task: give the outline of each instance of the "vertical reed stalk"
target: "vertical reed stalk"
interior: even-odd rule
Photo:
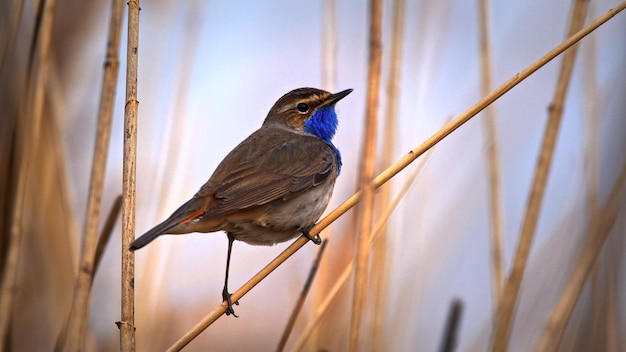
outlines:
[[[587,224],[592,223],[597,216],[600,210],[598,195],[599,146],[598,139],[600,135],[599,124],[600,115],[598,107],[599,95],[597,75],[596,69],[598,69],[596,36],[592,34],[581,48],[583,75],[583,99],[584,119],[583,170],[586,181],[586,190]],[[602,271],[600,269],[600,262],[595,263],[592,276],[592,321],[591,338],[586,341],[588,348],[604,338],[600,334],[603,312],[605,305],[605,297],[603,293],[606,289],[601,282]],[[570,331],[575,331],[574,336],[578,336],[578,327],[582,322],[570,325]],[[589,8],[589,13],[593,15],[593,8]],[[570,339],[574,345],[577,339]]]
[[[590,221],[594,213],[599,210],[598,192],[599,180],[599,149],[600,123],[599,118],[600,114],[599,107],[600,98],[599,93],[597,71],[598,66],[597,49],[597,39],[595,35],[591,35],[582,48],[583,76],[583,89],[584,129],[584,158],[583,162],[586,179],[586,193],[587,211]],[[589,12],[593,13],[592,7]]]
[[[621,350],[619,344],[620,329],[618,322],[619,316],[615,314],[619,311],[616,300],[617,296],[616,293],[618,289],[616,283],[618,279],[616,268],[619,268],[621,256],[624,254],[620,252],[620,248],[623,248],[623,236],[622,239],[622,246],[618,247],[611,247],[607,246],[607,263],[605,271],[606,279],[604,301],[604,310],[599,313],[601,319],[604,315],[604,331],[599,328],[599,340],[606,341],[605,348],[606,352],[616,352]],[[623,213],[624,208],[620,209]]]
[[[501,183],[499,169],[499,156],[497,142],[496,115],[495,106],[494,103],[485,109],[485,115],[484,124],[489,174],[490,197],[491,253],[491,272],[494,308],[494,314],[498,303],[500,299],[502,287],[504,281],[503,248],[503,239]],[[479,0],[480,53],[481,57],[481,78],[482,95],[488,95],[492,88],[492,58],[490,41],[491,25],[490,5],[489,0]]]
[[[356,233],[356,259],[351,322],[349,340],[349,351],[356,351],[358,347],[361,326],[364,318],[369,266],[368,239],[372,230],[374,203],[374,188],[371,183],[375,174],[379,99],[380,93],[380,81],[382,61],[381,35],[382,29],[382,0],[371,0],[369,4],[370,8],[368,84],[365,124],[363,143],[363,153],[361,158],[362,166],[359,181],[359,188],[362,192],[362,201],[358,209],[359,219],[358,229]]]
[[[17,123],[17,130],[20,135],[16,140],[18,162],[17,187],[13,201],[10,230],[8,235],[6,255],[3,266],[0,299],[0,350],[10,346],[9,335],[15,298],[19,290],[16,283],[19,267],[21,245],[24,235],[23,227],[25,199],[29,190],[29,183],[33,159],[38,148],[38,143],[41,133],[42,118],[45,96],[44,90],[49,68],[49,56],[56,3],[56,0],[50,0],[42,2],[40,21],[35,29],[34,41],[31,46],[32,50],[30,55],[33,60],[27,72],[26,99],[20,107],[20,119]]]
[[[498,307],[493,343],[492,347],[494,351],[507,351],[519,292],[535,233],[554,152],[564,105],[575,60],[577,45],[570,50],[565,52],[552,105],[549,110],[549,116],[542,143],[526,210],[511,271],[505,284]],[[570,20],[569,37],[583,28],[588,2],[587,0],[574,0],[572,15]]]
[[[321,87],[331,92],[335,92],[338,87],[338,66],[337,62],[338,54],[338,42],[339,34],[337,28],[337,0],[323,0],[322,5],[321,28],[322,26],[321,45]],[[323,297],[326,293],[328,284],[335,279],[333,270],[325,270],[328,268],[332,268],[336,265],[335,261],[343,261],[344,257],[334,258],[329,255],[329,258],[318,274],[318,278],[311,295],[311,311],[318,310]],[[332,331],[340,327],[339,319],[335,320],[330,320],[328,324],[324,326],[324,329],[316,329],[313,333],[312,343],[310,345],[310,352],[317,352],[320,340],[325,332]],[[340,241],[344,243],[336,243],[335,248],[346,248],[345,241],[350,241],[346,235],[346,240]],[[333,229],[330,228],[324,232],[326,238],[333,238]],[[338,137],[335,137],[340,144]]]
[[[618,211],[623,204],[623,188],[626,181],[626,165],[625,163],[612,189],[610,197],[605,206],[588,226],[586,241],[578,259],[562,294],[546,325],[536,350],[541,352],[558,350],[562,337],[573,310],[585,283],[613,226],[616,220]]]
[[[122,3],[118,1],[112,1],[112,8],[101,92],[95,143],[84,234],[79,267],[75,282],[73,299],[69,317],[64,330],[61,333],[57,345],[57,350],[84,350],[88,323],[90,297],[94,274],[101,206],[101,202],[113,111],[119,67],[119,52],[122,17]]]
[[[8,52],[10,48],[14,48],[23,9],[24,1],[22,0],[11,1],[11,9],[9,10],[10,14],[7,18],[9,23],[4,23],[3,27],[0,31],[3,31],[0,36],[0,73],[2,73]]]
[[[389,65],[389,76],[386,89],[387,103],[384,117],[385,125],[383,131],[383,138],[381,162],[381,169],[393,163],[397,133],[397,120],[401,82],[401,74],[403,50],[406,0],[393,0],[393,18],[391,50]],[[375,245],[373,246],[372,267],[372,276],[371,283],[373,310],[373,322],[371,348],[375,350],[384,350],[383,338],[385,331],[388,297],[388,260],[389,242],[387,237],[388,227],[385,226]],[[377,205],[378,212],[387,208],[391,199],[391,184],[387,183],[380,188],[380,200]]]
[[[122,193],[123,197],[122,212],[122,244],[121,253],[122,261],[121,320],[118,324],[120,331],[120,351],[129,352],[135,351],[134,300],[134,253],[129,248],[134,239],[135,223],[136,164],[136,150],[138,103],[137,94],[138,50],[139,28],[139,0],[129,0],[128,5],[128,30],[126,84],[126,98],[124,120],[124,147],[123,170],[123,188]]]

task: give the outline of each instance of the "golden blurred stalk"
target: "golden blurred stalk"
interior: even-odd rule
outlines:
[[[490,208],[491,213],[490,217],[491,231],[491,271],[494,307],[497,307],[497,303],[500,299],[502,287],[504,281],[503,246],[502,204],[499,159],[497,141],[496,118],[495,105],[490,105],[485,110],[485,117],[484,122],[487,154],[489,166]],[[490,23],[491,19],[490,12],[489,0],[479,0],[480,50],[481,59],[482,87],[482,94],[487,95],[491,91],[492,81],[492,58],[490,42]]]
[[[118,0],[114,0],[112,4],[112,9],[101,93],[92,169],[91,174],[84,235],[79,266],[75,281],[74,292],[69,318],[57,342],[57,350],[70,351],[80,351],[85,349],[85,338],[89,321],[89,307],[91,290],[95,268],[96,251],[98,239],[98,232],[100,220],[101,202],[113,111],[119,67],[119,52],[122,17],[122,3]]]
[[[616,220],[618,211],[621,204],[623,187],[626,180],[626,163],[622,169],[619,176],[614,185],[609,199],[604,207],[588,226],[586,242],[582,248],[582,250],[559,301],[554,309],[544,330],[536,351],[557,351],[563,334],[577,300],[605,242]]]
[[[36,25],[34,38],[36,42],[32,43],[31,64],[27,73],[28,78],[26,92],[27,98],[22,107],[22,117],[18,123],[22,125],[16,129],[22,133],[17,139],[18,149],[16,153],[18,158],[17,188],[13,202],[13,208],[9,236],[8,235],[6,256],[2,273],[2,279],[0,297],[0,349],[11,346],[8,341],[15,296],[19,291],[16,285],[20,252],[20,246],[23,238],[24,204],[30,178],[31,163],[41,134],[41,125],[45,94],[44,89],[47,78],[50,47],[54,18],[55,0],[49,0],[42,3],[40,20]]]
[[[338,81],[338,41],[339,35],[337,27],[337,0],[323,0],[321,8],[322,11],[321,22],[322,33],[321,38],[321,87],[326,90],[332,92],[337,91]],[[317,310],[323,297],[326,293],[327,283],[335,279],[331,271],[321,269],[316,283],[311,294],[311,300],[310,309],[313,311]],[[317,341],[323,338],[323,332],[333,331],[340,326],[337,321],[324,325],[324,329],[317,329],[313,334],[314,336],[312,340]],[[325,238],[333,238],[333,230],[330,228],[325,231]],[[327,262],[326,267],[330,267],[334,266],[332,256]],[[313,348],[318,342],[311,343],[311,352],[318,352]],[[334,248],[344,247],[344,243],[336,243],[339,245]]]
[[[405,12],[406,0],[394,0],[393,3],[391,52],[389,62],[389,74],[386,91],[387,101],[384,118],[382,153],[380,163],[381,169],[392,164],[397,138],[397,126],[399,99],[401,83],[402,59],[403,53]],[[384,337],[389,293],[388,288],[389,283],[388,276],[389,267],[388,262],[389,241],[387,237],[388,227],[385,226],[372,249],[372,278],[369,286],[372,292],[373,317],[372,319],[371,350],[385,350]],[[381,186],[377,208],[379,213],[387,208],[391,199],[391,182]]]
[[[363,145],[363,153],[361,157],[362,165],[359,180],[359,188],[362,193],[362,201],[358,209],[359,221],[355,237],[356,256],[351,321],[349,340],[349,351],[357,351],[361,327],[364,316],[369,270],[369,253],[368,248],[369,236],[372,231],[374,207],[374,188],[371,182],[375,174],[377,138],[378,114],[380,91],[380,83],[382,60],[382,27],[382,0],[371,0],[369,5],[370,9],[369,46],[369,59],[368,84]]]
[[[0,73],[3,72],[4,66],[10,48],[14,48],[15,43],[17,36],[24,5],[24,0],[16,0],[11,2],[9,11],[10,15],[5,17],[8,21],[0,26]]]
[[[554,152],[564,105],[575,60],[577,45],[570,50],[565,52],[552,105],[549,110],[549,116],[540,150],[534,177],[514,259],[511,270],[506,282],[498,305],[496,321],[494,332],[492,350],[497,351],[507,351],[513,323],[513,319],[520,289],[535,233]],[[583,27],[588,4],[588,0],[574,0],[572,15],[570,22],[569,35],[573,35]]]

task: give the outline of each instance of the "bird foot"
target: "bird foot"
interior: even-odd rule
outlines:
[[[227,304],[226,314],[227,316],[232,314],[235,318],[238,318],[239,316],[235,314],[235,312],[233,308],[233,304],[238,305],[239,305],[239,302],[237,301],[233,303],[231,299],[232,294],[228,293],[227,289],[225,287],[222,294],[223,302],[224,300]]]
[[[307,231],[302,231],[303,235],[305,236],[315,244],[318,245],[320,245],[322,241],[320,236],[317,233],[315,236],[309,235],[311,234]]]

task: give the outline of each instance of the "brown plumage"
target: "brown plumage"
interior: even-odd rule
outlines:
[[[163,234],[181,234],[195,232],[227,231],[229,242],[223,299],[229,304],[227,314],[234,314],[227,287],[230,256],[233,240],[239,240],[255,245],[270,245],[288,240],[302,233],[313,239],[307,232],[320,217],[329,202],[341,163],[339,153],[330,140],[334,134],[337,124],[334,104],[352,91],[348,90],[335,94],[312,88],[301,88],[288,93],[278,100],[268,114],[261,128],[253,133],[230,152],[219,165],[210,178],[192,198],[181,206],[167,219],[147,232],[132,243],[130,250],[141,248]]]

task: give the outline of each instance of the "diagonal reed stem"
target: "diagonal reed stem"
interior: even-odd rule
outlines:
[[[372,180],[371,184],[374,188],[378,188],[404,169],[420,156],[480,112],[487,106],[499,98],[563,52],[626,8],[626,1],[609,10],[580,31],[573,35],[526,68],[512,77],[487,96],[460,115],[450,123],[438,131],[421,144],[412,150],[385,170]],[[232,294],[232,300],[236,301],[240,299],[279,266],[301,248],[309,241],[307,237],[301,236],[240,288]],[[226,306],[223,302],[206,316],[170,347],[167,351],[179,351],[226,312]],[[317,234],[357,204],[360,200],[361,192],[357,192],[322,219],[310,231],[311,236]]]
[[[562,116],[563,108],[567,94],[575,60],[577,45],[564,54],[554,98],[550,108],[548,120],[539,154],[536,168],[516,251],[511,270],[503,289],[496,314],[496,323],[494,327],[493,344],[491,348],[495,351],[507,351],[512,329],[516,306],[523,277],[532,245],[547,183]],[[572,13],[570,21],[569,36],[573,35],[583,27],[588,4],[588,0],[574,0]]]

